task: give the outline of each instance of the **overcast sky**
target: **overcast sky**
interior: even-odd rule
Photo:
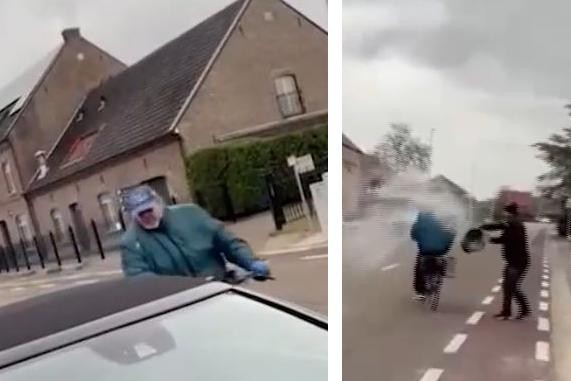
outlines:
[[[83,36],[126,63],[131,64],[225,6],[234,0],[48,0],[0,0],[0,44],[2,52],[0,62],[0,89],[30,66],[44,57],[61,43],[61,30],[70,27],[80,27]],[[325,0],[288,0],[287,2],[304,13],[325,28],[327,21],[327,10]]]
[[[491,196],[503,185],[523,190],[535,188],[537,176],[546,170],[545,165],[535,157],[536,151],[528,146],[571,124],[563,108],[571,94],[571,50],[566,45],[566,39],[571,33],[571,2],[564,0],[545,2],[510,0],[343,0],[343,40],[344,45],[343,80],[343,131],[364,150],[370,150],[393,122],[409,123],[418,136],[428,141],[432,127],[437,130],[434,142],[434,171],[445,175],[473,192],[480,198]]]

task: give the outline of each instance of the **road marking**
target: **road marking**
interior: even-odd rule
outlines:
[[[541,290],[540,295],[543,298],[549,298],[549,291],[545,290]]]
[[[537,328],[539,331],[548,332],[550,331],[550,323],[548,319],[543,317],[539,317],[538,320],[538,324]]]
[[[386,266],[382,268],[382,271],[386,271],[394,269],[400,266],[400,264],[396,263],[394,264],[393,264]]]
[[[478,324],[479,320],[483,317],[484,313],[485,312],[479,311],[475,312],[471,315],[471,316],[466,322],[466,324],[470,325],[474,325]]]
[[[76,274],[74,275],[69,275],[61,277],[60,279],[69,280],[80,279],[86,276],[89,276],[86,274]]]
[[[9,290],[12,292],[20,292],[25,290],[25,288],[23,287],[16,287]]]
[[[550,286],[549,282],[548,282],[545,281],[541,283],[541,286],[545,288],[548,288]]]
[[[549,332],[550,330],[550,322],[548,318],[542,317],[538,317],[538,324],[537,329],[540,331]]]
[[[97,279],[88,279],[86,280],[82,280],[74,282],[73,284],[77,286],[87,285],[97,283],[101,280]]]
[[[548,342],[540,341],[539,340],[536,344],[536,349],[535,356],[536,360],[540,361],[549,362],[550,360],[550,356],[549,354],[550,350],[550,346]]]
[[[495,293],[499,292],[501,288],[500,286],[495,286],[492,288],[492,292]]]
[[[427,370],[423,376],[420,381],[438,381],[443,373],[445,371],[442,369],[432,368]]]
[[[494,298],[493,296],[487,296],[482,302],[482,304],[487,305],[491,304],[493,302]]]
[[[549,274],[549,269],[543,269],[543,273],[545,274]]]
[[[38,288],[42,289],[46,289],[55,287],[56,285],[52,283],[47,283],[49,284],[43,284],[38,286]]]
[[[449,354],[453,353],[457,353],[460,348],[467,338],[467,334],[456,334],[454,337],[446,347],[444,350],[444,353],[448,353]]]
[[[503,278],[499,278],[498,281],[499,284],[503,284]]]
[[[547,311],[548,311],[549,307],[549,303],[541,301],[539,303],[539,310],[544,312]]]
[[[120,270],[116,270],[102,271],[94,273],[94,275],[101,276],[105,276],[122,274],[123,272],[123,271],[119,269]]]
[[[549,275],[544,275],[546,274],[542,275],[542,279],[545,280],[549,280],[550,279]]]
[[[311,260],[326,259],[328,258],[328,254],[323,254],[319,255],[313,255],[301,257],[301,260]]]

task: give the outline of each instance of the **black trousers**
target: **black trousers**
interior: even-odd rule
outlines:
[[[506,265],[503,271],[503,305],[501,313],[505,315],[511,315],[512,309],[512,303],[514,299],[517,303],[521,314],[530,314],[530,309],[527,298],[521,289],[521,284],[527,272],[528,267],[519,268]]]
[[[427,272],[428,273],[439,271],[444,275],[445,269],[439,265],[436,257],[430,257],[422,259],[421,255],[417,253],[416,261],[414,269],[414,277],[413,286],[415,293],[420,294],[426,293],[426,280],[425,276]]]

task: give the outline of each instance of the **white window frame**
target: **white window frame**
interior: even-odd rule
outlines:
[[[2,171],[6,185],[7,189],[9,195],[12,195],[16,193],[16,188],[15,184],[10,165],[7,161],[3,161],[1,165],[2,167]]]
[[[305,109],[302,98],[301,93],[296,76],[293,74],[284,74],[274,78],[274,86],[276,94],[276,100],[281,113],[284,118],[305,114]]]
[[[54,230],[56,240],[60,242],[65,240],[66,234],[66,225],[64,220],[63,215],[59,209],[53,208],[50,212],[50,216]],[[61,230],[58,229],[61,228]]]
[[[18,232],[21,241],[23,241],[26,248],[29,248],[33,246],[33,236],[30,227],[27,215],[24,214],[20,215],[15,215],[15,222]]]
[[[112,194],[108,192],[105,192],[98,195],[98,203],[105,223],[108,229],[108,231],[113,232],[121,229],[121,225],[119,215],[118,216],[119,211],[117,207],[116,203],[112,196]]]

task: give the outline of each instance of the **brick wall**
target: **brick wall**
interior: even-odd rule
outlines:
[[[237,30],[233,33],[183,118],[179,127],[184,136],[187,152],[214,144],[214,137],[231,132],[280,120],[282,119],[276,99],[273,79],[283,73],[290,73],[296,76],[303,96],[305,108],[308,113],[327,109],[327,35],[279,1],[275,0],[253,0],[244,15]]]

